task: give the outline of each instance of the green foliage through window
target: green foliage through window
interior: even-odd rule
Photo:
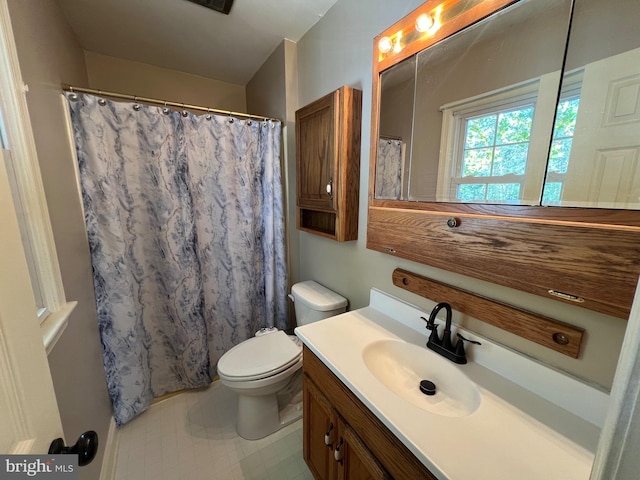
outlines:
[[[568,169],[574,132],[576,124],[580,98],[577,94],[576,96],[566,97],[559,102],[557,110],[547,168],[547,181],[545,182],[542,201],[544,205],[560,204],[562,197],[563,184]]]
[[[485,200],[501,202],[512,202],[519,200],[520,190],[520,183],[498,183],[495,178],[485,184],[465,183],[464,177],[502,177],[506,175],[521,175],[525,174],[534,110],[534,105],[526,105],[517,108],[471,118],[466,121],[463,155],[460,175],[462,179],[457,191],[457,198],[462,201],[480,201]]]
[[[562,100],[558,105],[554,127],[553,138],[549,158],[548,171],[551,172],[565,174],[567,171],[577,116],[579,103],[579,97],[573,97]]]

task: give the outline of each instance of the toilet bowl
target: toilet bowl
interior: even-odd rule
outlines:
[[[217,370],[221,383],[235,392],[238,396],[236,430],[241,437],[251,440],[262,438],[302,417],[302,344],[297,338],[275,329],[262,329],[253,337],[237,345],[223,355],[218,362]],[[347,300],[343,297],[313,281],[306,281],[294,285],[290,297],[294,301],[297,323],[301,325],[339,314],[346,310]]]

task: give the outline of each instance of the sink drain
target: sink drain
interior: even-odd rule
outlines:
[[[424,394],[430,396],[431,396],[435,395],[436,391],[436,385],[432,382],[428,380],[422,380],[420,383],[420,391]]]

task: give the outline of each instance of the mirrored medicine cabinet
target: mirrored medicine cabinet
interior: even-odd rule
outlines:
[[[374,66],[368,233],[367,247],[623,318],[627,318],[640,268],[640,69],[640,6],[636,0],[430,0],[374,39]]]

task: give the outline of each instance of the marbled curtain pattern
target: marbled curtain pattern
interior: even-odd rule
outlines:
[[[376,166],[375,198],[380,199],[388,199],[397,200],[401,199],[402,191],[402,140],[390,139],[382,137],[378,139]]]
[[[92,259],[99,324],[107,382],[117,425],[122,425],[149,406],[153,398],[180,389],[201,387],[210,383],[219,357],[234,345],[250,337],[261,326],[287,327],[287,277],[282,186],[280,167],[280,123],[240,120],[218,115],[199,116],[143,105],[107,101],[89,94],[73,94],[78,98],[69,102],[78,157],[85,217]]]

